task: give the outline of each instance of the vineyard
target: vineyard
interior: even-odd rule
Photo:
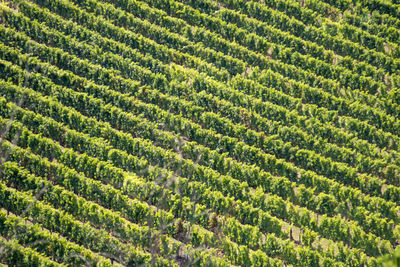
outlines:
[[[101,0],[5,0],[0,3],[0,263],[12,266],[380,266],[396,251],[400,241],[400,6],[393,0]]]

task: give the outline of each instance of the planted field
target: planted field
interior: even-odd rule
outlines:
[[[356,6],[347,0],[253,0],[44,0],[14,1],[0,1],[0,263],[19,266],[56,265],[125,266],[381,266],[383,257],[394,253],[400,240],[400,6],[391,0],[359,1]]]

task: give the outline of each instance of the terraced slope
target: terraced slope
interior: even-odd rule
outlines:
[[[26,0],[0,2],[0,262],[8,265],[177,266],[380,266],[381,260],[394,252],[400,241],[400,16],[400,6],[393,1],[376,0],[370,1],[275,0],[252,1],[242,0]]]

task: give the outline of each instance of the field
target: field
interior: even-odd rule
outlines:
[[[141,0],[7,0],[0,3],[0,263],[12,266],[285,266],[379,266],[395,252],[400,240],[400,7],[394,0]]]

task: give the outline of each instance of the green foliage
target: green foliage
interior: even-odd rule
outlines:
[[[395,263],[395,256],[389,257],[400,241],[400,170],[399,67],[399,35],[395,25],[400,25],[399,6],[389,1],[305,0],[252,1],[110,0],[41,0],[26,1],[5,1],[0,7],[0,262],[11,265],[72,265],[109,266],[114,265],[151,266],[377,266],[385,261]]]

